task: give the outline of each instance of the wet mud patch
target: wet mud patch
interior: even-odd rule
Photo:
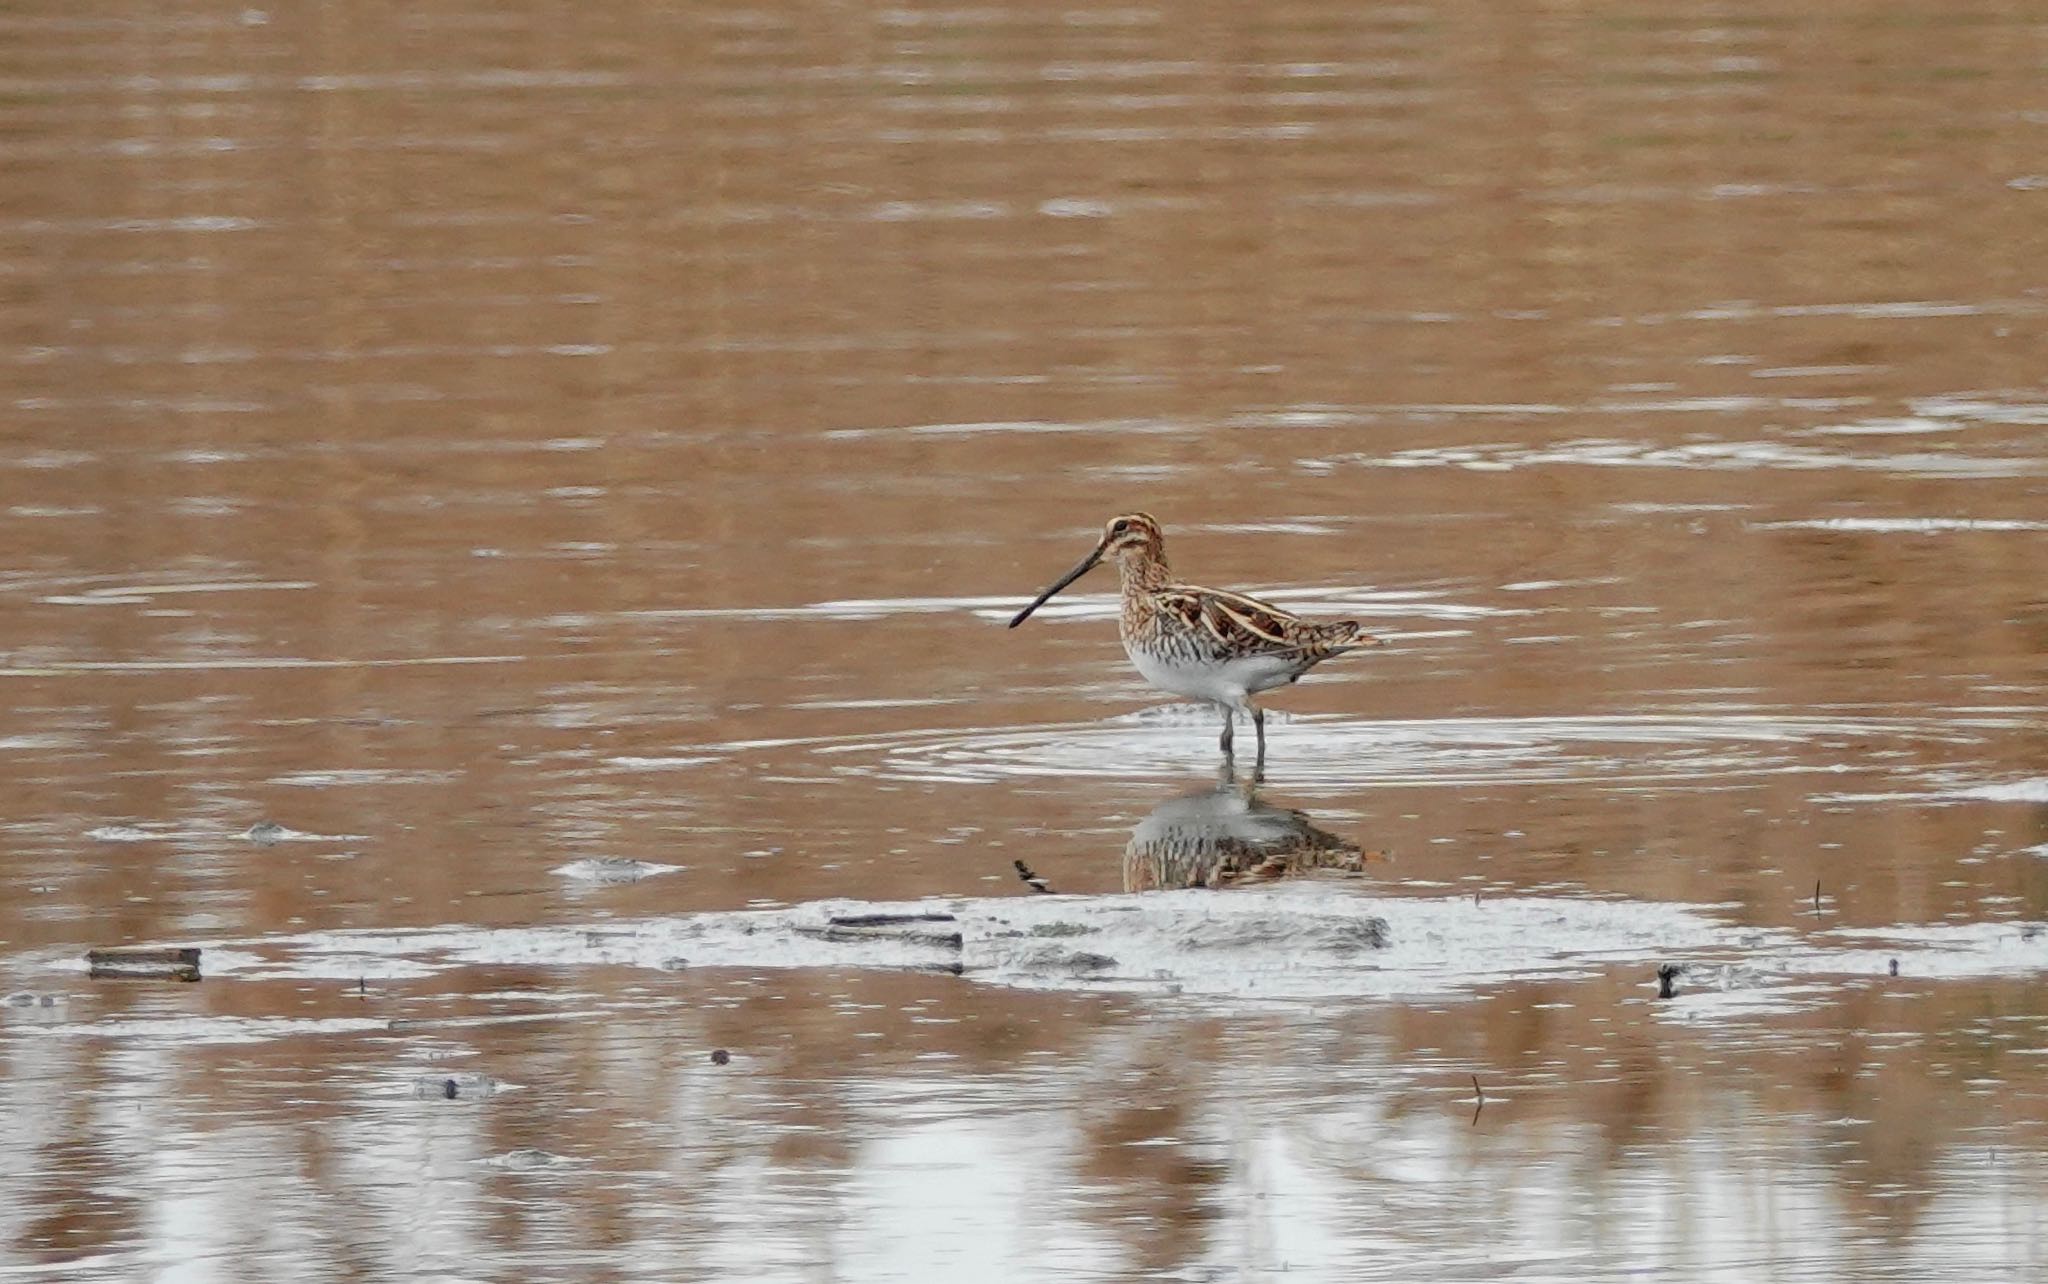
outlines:
[[[1191,890],[1093,896],[1040,895],[903,902],[819,901],[783,908],[530,928],[441,927],[427,930],[324,932],[208,943],[207,993],[222,985],[334,982],[352,994],[400,983],[416,1003],[438,1008],[473,987],[480,968],[546,969],[560,984],[473,996],[491,1010],[405,1017],[190,1011],[96,1017],[92,1006],[68,1008],[60,987],[44,986],[32,999],[10,997],[9,1022],[52,1034],[183,1045],[243,1044],[309,1037],[402,1035],[487,1025],[601,1018],[632,1021],[629,1010],[661,1000],[605,1001],[572,978],[599,969],[657,973],[913,971],[957,976],[965,984],[1008,990],[1122,995],[1172,1007],[1191,999],[1234,1007],[1339,1002],[1433,1004],[1471,1000],[1523,983],[1632,985],[1659,1022],[1737,1025],[1828,1005],[1852,990],[1893,987],[1905,992],[1967,979],[2029,977],[2048,971],[2048,926],[2034,923],[1919,925],[1798,932],[1733,924],[1712,907],[1568,897],[1412,897],[1359,895],[1327,885],[1289,884],[1221,892]]]
[[[450,927],[411,931],[327,932],[207,944],[208,981],[413,979],[464,967],[773,968],[876,968],[952,972],[977,983],[1029,989],[1071,988],[1244,999],[1442,996],[1517,977],[1590,975],[1616,962],[1652,959],[1673,948],[1708,949],[1735,943],[1729,929],[1701,910],[1636,901],[1505,898],[1367,897],[1320,884],[1087,896],[955,898],[910,902],[818,901],[781,909],[710,912],[657,919],[529,928]]]
[[[1094,896],[1041,895],[892,902],[831,900],[774,909],[705,912],[654,919],[521,928],[452,926],[422,930],[324,932],[208,944],[208,981],[423,980],[457,969],[499,967],[687,969],[903,969],[957,974],[972,983],[1023,989],[1076,989],[1231,1000],[1442,999],[1530,979],[1567,980],[1638,971],[1650,991],[1663,967],[1687,1016],[1788,1009],[1845,978],[1926,980],[2027,974],[2048,969],[2048,929],[2026,923],[1839,929],[1809,933],[1734,925],[1710,907],[1592,898],[1368,896],[1317,882],[1214,891],[1200,889]],[[261,1039],[263,1030],[241,1023],[205,1038]]]

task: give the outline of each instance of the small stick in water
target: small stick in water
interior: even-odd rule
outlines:
[[[1475,1126],[1484,1107],[1486,1099],[1480,1082],[1475,1073],[1472,1077],[1472,1081],[1475,1092],[1476,1100],[1475,1112],[1471,1122]]]
[[[1814,891],[1814,912],[1817,917],[1822,913],[1821,904],[1821,880],[1817,878]]]
[[[201,949],[194,947],[103,947],[91,949],[87,954],[89,976],[98,979],[165,979],[192,982],[200,980]]]
[[[951,923],[957,921],[953,914],[940,912],[920,912],[916,913],[880,913],[831,915],[827,921],[832,927],[847,928],[877,928],[894,927],[922,923]]]
[[[1035,892],[1049,894],[1052,890],[1046,880],[1034,872],[1021,860],[1014,860],[1013,864],[1021,880]]]
[[[1658,999],[1670,999],[1675,997],[1675,982],[1683,970],[1682,964],[1666,963],[1657,968],[1657,977],[1659,985]]]

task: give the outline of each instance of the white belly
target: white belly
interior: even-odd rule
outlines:
[[[1141,675],[1153,686],[1178,695],[1236,707],[1249,695],[1287,683],[1298,675],[1297,662],[1293,657],[1250,656],[1217,663],[1182,663],[1157,657],[1127,646],[1128,656]]]

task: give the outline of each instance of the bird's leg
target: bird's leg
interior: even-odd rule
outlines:
[[[1223,725],[1219,745],[1222,752],[1226,755],[1232,754],[1234,735],[1234,710],[1226,704],[1223,708]]]
[[[1264,781],[1264,763],[1266,748],[1265,725],[1265,715],[1263,709],[1252,705],[1251,710],[1256,732],[1257,746],[1253,778],[1255,783]]]

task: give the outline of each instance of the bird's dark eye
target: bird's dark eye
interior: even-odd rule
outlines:
[[[1121,534],[1126,532],[1129,528],[1129,524],[1126,520],[1119,519],[1112,524],[1111,530],[1112,534]]]

